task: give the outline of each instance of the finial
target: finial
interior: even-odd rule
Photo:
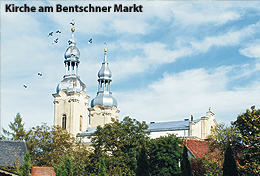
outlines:
[[[104,52],[107,52],[107,46],[106,48],[107,44],[108,43],[104,42],[105,45]]]
[[[71,30],[73,32],[75,32],[75,27],[72,27]]]
[[[209,107],[209,111],[211,111],[211,107]]]

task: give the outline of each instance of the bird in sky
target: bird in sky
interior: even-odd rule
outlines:
[[[26,90],[27,86],[26,83],[25,85],[24,83],[23,86]]]
[[[47,37],[54,35],[53,34],[53,32],[50,32]]]
[[[72,43],[72,39],[71,38],[68,42],[70,45]]]
[[[104,43],[107,47],[107,43],[105,42]]]
[[[61,29],[60,29],[55,32],[57,33],[61,33]]]
[[[38,72],[38,76],[42,76],[42,73],[40,72]]]
[[[74,18],[70,23],[73,27],[75,24]]]
[[[93,38],[89,39],[88,44],[92,43],[92,39]]]
[[[58,43],[58,39],[60,38],[58,38],[54,39],[55,40],[51,43],[53,44]]]

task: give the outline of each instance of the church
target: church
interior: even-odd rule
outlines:
[[[57,86],[56,93],[52,94],[54,98],[54,125],[58,125],[65,129],[74,136],[80,134],[83,136],[92,136],[98,125],[104,126],[107,123],[111,123],[113,118],[118,120],[118,113],[120,112],[117,107],[117,100],[112,95],[110,86],[112,81],[112,73],[108,65],[107,52],[107,48],[104,49],[104,58],[100,69],[98,72],[98,91],[96,97],[92,99],[89,107],[89,97],[86,91],[86,85],[81,80],[78,72],[80,61],[80,52],[76,46],[76,43],[74,37],[75,28],[73,23],[71,30],[72,37],[69,41],[69,45],[65,52],[64,57],[65,74],[61,82]],[[168,133],[172,134],[173,133],[180,137],[200,139],[206,139],[210,133],[210,129],[217,124],[215,118],[215,114],[209,109],[205,116],[201,117],[200,119],[194,120],[192,115],[190,120],[185,118],[183,121],[157,122],[151,122],[148,124],[151,138],[156,138]]]

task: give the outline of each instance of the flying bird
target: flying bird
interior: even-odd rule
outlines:
[[[92,43],[92,39],[93,38],[89,39],[88,44]]]
[[[107,43],[105,42],[104,43],[107,47]]]
[[[74,18],[70,23],[73,27],[75,24]]]
[[[55,32],[57,33],[61,33],[61,29],[60,29]]]
[[[40,72],[38,72],[38,76],[42,76],[42,73]]]
[[[53,44],[58,43],[58,39],[60,38],[58,38],[54,39],[55,40],[51,43]]]
[[[68,42],[70,45],[72,43],[72,39],[71,38]]]
[[[26,83],[25,85],[24,83],[23,86],[26,90],[27,86]]]
[[[53,32],[50,32],[47,37],[54,35],[53,34]]]

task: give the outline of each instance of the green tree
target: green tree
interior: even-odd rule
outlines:
[[[24,157],[24,162],[20,170],[19,176],[30,176],[31,174],[31,162],[30,164],[31,160],[30,155],[28,149]]]
[[[149,173],[149,167],[147,159],[147,152],[145,144],[142,141],[142,146],[139,156],[138,154],[137,163],[136,176],[147,176],[151,175]]]
[[[65,165],[65,170],[66,176],[73,176],[73,171],[70,157],[68,156],[70,155],[67,155]]]
[[[145,122],[140,122],[135,120],[128,117],[126,117],[120,122],[117,120],[113,120],[113,123],[105,124],[104,127],[98,126],[95,132],[91,138],[91,145],[94,149],[93,153],[89,154],[90,161],[86,167],[89,173],[98,173],[98,163],[102,155],[104,157],[106,165],[107,174],[112,175],[122,175],[120,174],[130,175],[134,174],[136,169],[137,163],[136,157],[137,155],[137,151],[140,151],[141,147],[140,141],[148,139],[149,132],[147,131],[148,127]]]
[[[72,136],[64,129],[58,126],[50,127],[45,124],[40,125],[42,126],[33,127],[30,131],[30,135],[29,133],[27,141],[27,147],[30,151],[30,157],[31,155],[33,165],[42,166],[46,166],[59,168],[59,162],[66,162],[61,160],[61,156],[68,154],[72,157],[72,161],[77,161],[73,169],[77,170],[77,173],[81,173],[79,170],[85,167],[78,161],[82,159],[82,162],[86,161],[88,157],[88,151],[86,147],[83,143]]]
[[[190,162],[188,158],[188,154],[187,153],[188,151],[186,146],[184,146],[183,149],[182,157],[181,162],[181,168],[182,174],[180,175],[185,176],[190,176],[192,175]]]
[[[233,151],[231,146],[228,142],[228,144],[226,148],[225,157],[223,167],[223,176],[238,176],[238,173],[236,163],[233,155]]]
[[[99,176],[106,176],[106,171],[104,157],[101,157],[100,161],[99,162],[98,175]]]
[[[181,158],[182,150],[181,146],[184,142],[179,138],[175,136],[177,135],[172,134],[168,134],[168,136],[162,136],[159,138],[155,139],[151,139],[151,143],[149,147],[149,153],[148,155],[150,156],[149,163],[150,171],[151,175],[157,175],[172,176],[179,175],[181,174],[181,170],[179,166],[179,163]]]
[[[20,114],[21,113],[17,113],[14,119],[14,123],[10,122],[9,127],[12,132],[10,132],[7,130],[3,128],[2,127],[4,135],[9,136],[11,135],[11,140],[25,140],[27,135],[26,131],[24,127],[25,123],[22,123],[22,118]],[[5,139],[5,136],[2,136],[3,139]]]
[[[242,141],[244,145],[241,156],[240,163],[244,168],[247,175],[259,175],[260,173],[260,109],[256,110],[254,105],[253,107],[252,105],[251,110],[247,109],[246,112],[239,115],[234,123],[234,125],[238,128],[240,133],[242,137]]]

